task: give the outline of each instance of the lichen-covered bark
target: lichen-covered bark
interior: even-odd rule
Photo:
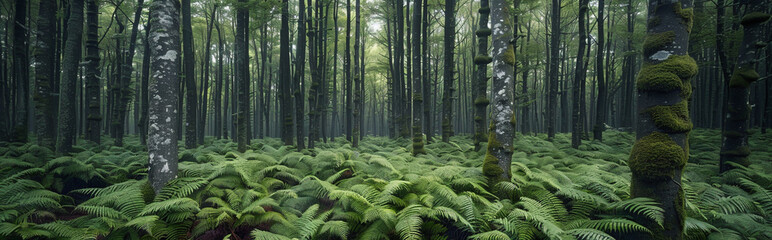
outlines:
[[[453,93],[455,90],[453,86],[454,82],[454,65],[455,29],[455,0],[445,0],[444,37],[444,73],[443,71],[444,90],[442,98],[442,142],[449,142],[450,136],[453,136],[452,113]]]
[[[488,28],[490,8],[488,0],[481,0],[479,12],[480,16],[479,21],[479,28],[475,33],[478,38],[478,56],[475,56],[473,61],[477,66],[472,94],[474,101],[474,142],[475,150],[479,150],[482,142],[487,142],[485,123],[487,118],[486,109],[490,101],[486,95],[487,83],[488,79],[487,74],[487,65],[493,60],[487,55],[488,49],[488,38],[491,34],[491,29]]]
[[[748,133],[751,108],[749,101],[750,85],[761,77],[756,71],[757,60],[763,52],[761,48],[765,47],[763,35],[763,25],[770,17],[763,0],[752,0],[744,2],[748,8],[746,13],[741,20],[743,27],[743,39],[739,49],[737,65],[731,76],[727,93],[727,111],[725,116],[721,151],[720,156],[720,173],[735,168],[731,163],[747,166],[751,163],[747,158],[750,154],[748,143]]]
[[[483,172],[491,184],[501,181],[509,181],[511,161],[513,150],[513,140],[515,133],[515,119],[513,101],[515,75],[514,70],[515,60],[512,28],[510,7],[505,0],[492,0],[491,5],[492,45],[493,66],[492,87],[493,97],[487,150],[483,165]]]
[[[85,43],[86,51],[85,59],[86,63],[85,70],[87,111],[86,136],[87,140],[97,143],[101,143],[101,136],[102,116],[100,108],[101,104],[101,84],[99,76],[101,75],[99,67],[100,61],[98,42],[99,37],[98,32],[99,27],[98,22],[98,6],[95,0],[87,0],[86,5],[86,22],[87,26]],[[146,111],[143,111],[143,126],[142,130],[146,130]],[[143,80],[146,79],[147,72],[143,70]],[[142,102],[144,107],[147,100],[146,95]],[[149,61],[144,61],[143,64],[148,65]],[[147,85],[143,81],[143,86]],[[148,50],[145,55],[148,55]]]
[[[76,131],[76,108],[78,103],[76,96],[78,67],[81,57],[81,52],[83,24],[83,0],[74,0],[70,2],[70,15],[67,23],[68,27],[68,32],[64,48],[63,57],[62,77],[59,92],[59,113],[56,152],[62,154],[70,152],[75,141]]]
[[[160,191],[168,181],[175,178],[177,173],[178,151],[177,142],[179,135],[177,128],[179,113],[177,102],[179,98],[180,85],[178,76],[179,66],[178,57],[180,46],[179,19],[178,11],[179,7],[178,2],[174,0],[154,0],[151,7],[149,46],[151,50],[151,76],[149,82],[149,112],[148,143],[149,162],[148,179],[156,193]]]
[[[55,115],[51,113],[56,111],[55,103],[56,99],[53,92],[55,84],[55,53],[54,49],[56,32],[55,33],[56,19],[55,13],[56,5],[56,1],[52,0],[41,0],[39,6],[39,10],[36,35],[37,39],[33,53],[34,58],[36,62],[35,75],[35,91],[33,95],[36,111],[36,126],[37,140],[39,145],[53,149],[55,148],[56,126]]]
[[[413,18],[412,27],[412,39],[411,37],[413,51],[412,58],[412,80],[413,84],[412,88],[413,94],[413,143],[413,155],[425,154],[422,125],[423,103],[422,83],[421,60],[420,52],[421,48],[420,42],[421,38],[421,11],[422,5],[421,0],[414,0]]]
[[[636,220],[652,231],[652,236],[646,235],[640,237],[652,239],[681,239],[684,229],[684,193],[681,184],[681,175],[689,155],[688,135],[692,127],[687,105],[691,92],[690,79],[697,74],[697,64],[687,53],[689,34],[692,23],[692,0],[684,0],[673,3],[650,0],[649,5],[647,37],[643,46],[644,60],[636,84],[638,97],[637,108],[638,119],[635,142],[628,163],[632,173],[631,196],[651,198],[658,202],[664,211],[664,221],[662,225],[645,218]]]

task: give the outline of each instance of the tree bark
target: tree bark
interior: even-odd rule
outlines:
[[[28,142],[28,114],[29,106],[28,102],[29,96],[29,65],[28,52],[29,44],[27,18],[27,0],[16,0],[15,7],[15,15],[13,21],[13,70],[12,74],[14,80],[16,93],[11,106],[14,109],[12,113],[13,129],[11,133],[11,141],[18,142]],[[76,103],[73,98],[73,110]],[[71,80],[75,81],[74,76]],[[73,120],[73,129],[74,127],[74,118]],[[75,93],[73,88],[73,96]]]
[[[488,0],[480,0],[481,7],[478,11],[480,15],[479,22],[479,29],[475,32],[478,39],[478,55],[474,57],[474,62],[477,66],[476,73],[476,78],[473,84],[473,94],[475,111],[474,114],[474,146],[476,151],[481,148],[481,142],[488,142],[486,128],[487,116],[486,109],[490,101],[486,95],[488,77],[487,76],[487,66],[493,59],[487,55],[488,49],[488,38],[491,34],[491,29],[488,28],[488,16],[491,11]]]
[[[183,51],[183,73],[185,81],[185,93],[186,97],[185,118],[185,147],[189,149],[197,148],[197,96],[195,76],[195,59],[193,50],[194,46],[191,23],[190,0],[182,0],[182,29]]]
[[[150,80],[149,85],[149,113],[148,144],[149,161],[148,180],[157,194],[167,182],[175,178],[178,170],[177,159],[179,132],[175,130],[178,124],[179,110],[177,106],[180,91],[178,74],[179,68],[178,52],[180,48],[179,19],[178,11],[179,2],[171,0],[154,0],[150,12],[150,27],[151,69],[153,76]]]
[[[582,117],[582,111],[580,104],[582,99],[581,97],[584,93],[580,91],[586,80],[586,76],[585,63],[584,63],[587,34],[586,26],[587,26],[589,20],[587,16],[588,5],[589,0],[579,0],[579,11],[578,15],[579,19],[579,41],[577,57],[574,75],[574,80],[572,89],[573,93],[572,138],[572,147],[578,149],[582,139],[584,119]]]
[[[421,47],[420,43],[421,37],[421,9],[422,7],[421,0],[414,0],[413,9],[412,32],[411,36],[412,46],[412,80],[413,84],[412,88],[413,112],[413,143],[412,145],[413,155],[425,154],[422,124],[423,103],[422,84],[421,61],[420,51]]]
[[[550,48],[549,73],[547,103],[546,109],[547,127],[547,132],[548,138],[551,142],[554,138],[556,130],[556,122],[557,96],[560,72],[559,71],[560,57],[559,59],[560,51],[560,44],[561,24],[560,20],[561,14],[561,0],[552,0],[551,25]]]
[[[235,55],[236,59],[236,83],[238,83],[238,98],[237,127],[238,151],[245,152],[249,144],[249,122],[250,108],[249,93],[250,89],[249,72],[248,40],[249,26],[249,10],[244,6],[237,8],[236,30],[236,51]],[[239,2],[245,3],[247,0],[239,0]]]
[[[293,121],[292,116],[292,105],[290,91],[290,85],[291,81],[290,74],[290,65],[289,52],[290,48],[289,43],[289,9],[288,0],[282,0],[281,11],[280,50],[280,69],[279,73],[280,99],[281,109],[280,109],[282,117],[281,122],[282,129],[281,137],[285,145],[292,145],[292,125]]]
[[[605,41],[604,24],[604,11],[605,5],[604,0],[599,0],[598,5],[598,14],[597,18],[598,24],[598,34],[596,56],[596,62],[595,67],[598,91],[596,100],[595,119],[595,124],[593,127],[593,138],[601,142],[603,141],[603,131],[605,130],[607,109],[606,105],[607,93],[607,85],[605,77],[605,71],[603,57],[603,53]]]
[[[59,154],[69,153],[72,149],[72,145],[75,144],[76,128],[76,103],[77,105],[76,94],[77,72],[81,56],[81,52],[83,24],[83,0],[70,0],[70,14],[68,22],[68,32],[64,52],[62,80],[60,84],[59,115],[56,151]]]
[[[692,91],[690,81],[697,72],[697,64],[688,54],[689,35],[692,23],[692,0],[683,0],[673,3],[650,0],[649,5],[647,35],[643,48],[644,61],[636,82],[637,96],[637,118],[636,139],[628,163],[632,173],[631,188],[631,197],[644,197],[654,199],[664,211],[664,221],[660,224],[646,218],[635,219],[652,231],[652,236],[645,235],[644,238],[659,239],[683,239],[685,213],[684,208],[684,193],[681,183],[681,175],[688,158],[688,135],[692,127],[689,115],[688,101]]]
[[[51,114],[57,110],[54,104],[56,100],[53,90],[55,83],[55,53],[54,48],[56,43],[55,35],[56,17],[55,13],[56,9],[56,0],[40,0],[36,35],[37,41],[33,54],[36,61],[35,78],[35,93],[32,98],[35,100],[36,116],[36,129],[38,145],[55,150],[56,124],[55,115]]]
[[[744,29],[742,41],[739,48],[736,68],[730,77],[726,99],[727,111],[725,116],[721,151],[720,156],[720,172],[724,172],[737,167],[732,164],[736,164],[747,167],[751,164],[748,158],[751,152],[748,143],[748,131],[750,127],[750,118],[751,108],[749,98],[751,84],[761,78],[756,71],[757,59],[761,58],[760,54],[765,44],[756,44],[764,41],[763,31],[764,24],[770,17],[764,0],[750,0],[743,2],[747,8],[746,12],[741,21]]]

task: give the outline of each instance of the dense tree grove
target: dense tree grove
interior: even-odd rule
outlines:
[[[90,0],[4,0],[0,2],[0,239],[772,239],[772,152],[770,84],[772,71],[772,2],[768,0]]]

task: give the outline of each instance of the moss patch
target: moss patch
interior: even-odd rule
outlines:
[[[506,51],[504,52],[503,59],[504,63],[509,64],[507,65],[515,66],[516,62],[516,59],[514,49],[512,44],[509,44]]]
[[[683,149],[665,133],[655,132],[638,140],[633,146],[628,164],[632,172],[641,178],[652,181],[659,180],[665,180],[674,177],[676,169],[682,169],[687,161],[688,153]]]
[[[682,101],[673,105],[663,105],[651,107],[645,110],[644,113],[647,113],[658,128],[668,133],[681,133],[686,132],[692,129],[692,124],[690,120],[687,101]]]
[[[676,14],[680,16],[682,20],[682,25],[683,23],[686,27],[688,32],[692,32],[691,31],[693,24],[694,15],[693,8],[691,8],[683,9],[680,4],[680,2],[677,2],[673,4],[673,8]]]
[[[673,42],[675,38],[675,31],[667,31],[665,32],[648,34],[645,39],[643,45],[644,56],[648,56],[663,48],[667,45]]]
[[[478,65],[482,65],[489,64],[492,60],[492,58],[488,56],[482,55],[477,55],[479,56],[475,56],[474,61],[475,64]]]
[[[759,79],[760,75],[751,67],[743,66],[738,68],[734,71],[730,80],[729,87],[736,88],[748,88],[751,83]]]
[[[687,55],[672,55],[667,59],[661,63],[655,64],[645,63],[640,71],[639,76],[636,82],[636,86],[639,91],[653,91],[668,92],[676,90],[680,90],[683,92],[691,92],[691,87],[687,84],[690,78],[697,74],[697,65],[694,59]]]
[[[741,21],[742,26],[747,26],[755,24],[760,24],[765,22],[770,19],[770,14],[759,12],[752,12],[744,15]]]

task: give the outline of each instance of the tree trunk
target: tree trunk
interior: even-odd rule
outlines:
[[[552,0],[551,24],[550,47],[549,73],[547,103],[546,109],[547,127],[547,134],[550,141],[554,140],[556,123],[555,123],[557,103],[558,79],[560,74],[559,69],[560,60],[559,56],[560,52],[560,44],[561,24],[560,20],[561,14],[561,0]]]
[[[220,24],[218,20],[216,25],[214,25],[218,33],[218,57],[217,61],[218,65],[215,85],[215,89],[213,94],[214,108],[214,134],[217,139],[224,138],[223,133],[223,120],[224,115],[223,110],[228,108],[223,108],[222,102],[223,88],[223,53],[224,49],[222,38],[222,34],[219,26]],[[215,18],[214,13],[212,18]]]
[[[582,113],[580,104],[582,99],[581,97],[584,93],[580,91],[585,81],[586,73],[584,61],[587,35],[586,27],[589,20],[587,16],[588,5],[589,0],[579,0],[579,7],[578,19],[579,29],[579,43],[572,90],[573,94],[572,135],[572,147],[578,149],[582,139],[584,119],[582,119]]]
[[[420,43],[421,37],[421,9],[422,7],[421,0],[414,0],[413,9],[412,32],[411,36],[412,58],[412,80],[413,84],[412,88],[413,112],[413,155],[425,154],[422,125],[423,101],[422,89],[421,58],[420,53],[421,47]]]
[[[151,50],[149,46],[149,38],[150,34],[149,27],[149,20],[145,27],[145,32],[144,43],[142,68],[141,89],[141,112],[142,114],[140,120],[140,141],[141,145],[146,145],[147,143],[148,124],[149,108],[149,76],[151,60],[150,56],[151,54]]]
[[[280,109],[282,117],[281,122],[282,129],[281,137],[285,145],[292,145],[292,125],[293,121],[292,116],[292,103],[290,89],[291,80],[290,71],[290,59],[289,52],[290,48],[289,39],[289,9],[288,0],[282,0],[281,11],[280,49],[280,69],[279,73],[280,99],[281,109]]]
[[[697,72],[697,64],[687,53],[689,34],[692,23],[692,0],[686,0],[673,3],[650,0],[649,5],[647,37],[643,45],[644,62],[636,81],[637,95],[637,118],[636,139],[628,163],[632,173],[631,188],[631,197],[644,197],[654,199],[664,211],[664,222],[657,223],[647,218],[635,219],[652,231],[652,236],[645,235],[645,238],[658,239],[682,239],[683,235],[685,214],[684,207],[684,193],[681,184],[681,175],[688,158],[688,135],[692,127],[689,115],[688,101],[692,91],[690,81]]]
[[[454,135],[452,121],[453,111],[453,94],[455,90],[453,87],[454,81],[454,63],[455,31],[455,0],[445,0],[445,7],[444,32],[444,55],[443,88],[442,109],[442,142],[449,142],[450,136]]]
[[[211,42],[211,36],[214,23],[216,16],[216,12],[218,5],[216,4],[213,6],[211,18],[207,28],[206,44],[204,46],[205,48],[203,57],[204,65],[203,69],[204,75],[202,79],[202,89],[203,93],[201,97],[201,103],[199,120],[197,121],[198,125],[197,145],[203,145],[206,131],[205,127],[206,123],[208,106],[208,94],[210,63],[211,58],[210,54]]]
[[[605,41],[604,26],[604,9],[605,5],[604,0],[599,0],[598,5],[598,14],[597,18],[598,34],[596,56],[596,62],[595,67],[598,91],[596,101],[595,118],[595,124],[593,127],[593,138],[601,142],[603,141],[603,131],[605,130],[607,109],[606,105],[607,93],[607,83],[606,83],[603,58],[603,53]]]
[[[490,101],[486,95],[488,77],[487,76],[487,66],[493,59],[487,55],[488,51],[488,38],[491,34],[491,29],[488,28],[488,16],[491,11],[488,0],[481,0],[481,6],[478,11],[480,15],[479,24],[479,29],[475,32],[478,39],[478,55],[474,57],[474,62],[477,66],[476,73],[476,78],[473,84],[473,94],[475,111],[474,114],[474,140],[475,152],[481,148],[480,143],[488,141],[486,128],[487,116],[486,109]]]
[[[249,89],[249,69],[248,59],[249,61],[248,46],[249,20],[249,9],[243,6],[237,9],[236,30],[236,50],[235,54],[236,60],[236,78],[235,83],[238,83],[238,96],[237,129],[238,151],[242,153],[246,151],[249,144],[249,118],[250,112]],[[246,2],[246,0],[239,0],[239,2]]]
[[[55,101],[55,96],[53,90],[55,78],[55,53],[54,48],[56,43],[55,35],[56,17],[55,13],[56,9],[56,0],[41,0],[40,3],[36,35],[37,41],[33,55],[36,61],[35,78],[35,93],[33,97],[35,101],[36,115],[36,129],[38,145],[52,149],[55,149],[56,126],[56,115],[52,114],[57,109],[54,105]]]
[[[305,14],[306,9],[304,0],[299,0],[298,11],[298,20],[297,25],[298,37],[297,37],[295,62],[294,87],[294,93],[295,112],[296,144],[297,150],[305,149],[303,127],[304,129],[304,98],[303,100],[304,87],[306,54],[305,52],[306,48],[306,25],[308,25]],[[308,11],[311,12],[311,7],[309,3]]]
[[[149,114],[148,145],[149,161],[148,180],[157,194],[167,182],[175,178],[178,170],[177,161],[178,148],[177,143],[179,136],[177,129],[179,110],[177,106],[180,91],[178,74],[179,64],[178,52],[180,47],[178,2],[170,0],[154,0],[150,12],[150,38],[149,46],[151,50],[151,70],[153,74],[149,84],[149,94],[153,97],[149,98]]]
[[[195,76],[195,62],[191,20],[190,0],[182,0],[182,19],[183,61],[183,73],[185,81],[185,93],[186,97],[185,118],[185,147],[189,149],[197,148],[197,96]]]
[[[432,109],[431,105],[433,98],[430,97],[436,92],[432,91],[429,78],[430,74],[429,63],[430,65],[429,56],[430,56],[429,41],[430,36],[429,33],[428,28],[430,24],[429,21],[428,1],[424,1],[422,9],[422,24],[421,31],[423,36],[421,43],[422,69],[421,69],[423,78],[422,79],[423,113],[423,120],[425,128],[424,130],[426,137],[426,144],[431,143],[433,136],[433,131],[432,124],[433,120],[432,115]]]
[[[353,82],[354,88],[348,91],[353,91],[353,109],[348,109],[352,111],[351,117],[352,125],[351,135],[350,138],[352,142],[352,147],[356,148],[359,146],[359,142],[361,123],[360,118],[362,118],[360,108],[361,108],[362,96],[360,90],[362,83],[363,76],[360,73],[360,58],[359,53],[364,54],[364,51],[360,51],[361,44],[360,35],[360,20],[361,16],[360,11],[360,0],[355,0],[355,10],[356,14],[355,23],[354,46],[354,55]]]
[[[734,164],[748,167],[750,163],[747,157],[751,154],[748,142],[748,131],[750,127],[750,114],[751,108],[749,99],[750,85],[761,77],[756,71],[757,59],[762,57],[758,54],[764,52],[760,49],[764,46],[756,43],[764,41],[763,31],[764,23],[770,18],[763,0],[750,0],[745,2],[747,9],[741,21],[744,28],[742,41],[738,52],[737,65],[730,79],[726,98],[727,112],[725,116],[721,151],[720,156],[720,173],[735,168]]]
[[[514,150],[513,141],[515,134],[515,119],[513,101],[515,75],[514,71],[515,59],[515,50],[511,17],[511,9],[506,0],[492,0],[491,5],[491,23],[493,27],[492,31],[493,75],[492,85],[493,98],[490,128],[487,149],[483,164],[483,174],[489,179],[489,187],[500,181],[510,181],[510,170],[512,154]]]
[[[15,15],[13,21],[13,78],[15,85],[15,97],[11,106],[14,109],[12,113],[13,127],[11,141],[18,142],[28,142],[28,114],[29,106],[28,102],[30,89],[29,80],[28,38],[27,11],[27,0],[16,0],[15,7]],[[75,108],[76,101],[74,100],[75,88],[72,88],[72,108]],[[74,109],[73,112],[72,126],[74,135]],[[74,77],[77,73],[77,61],[75,66]],[[72,76],[73,85],[74,87],[76,79]],[[82,9],[80,11],[82,15]]]
[[[63,68],[62,79],[60,85],[59,115],[56,151],[59,154],[64,154],[70,152],[75,141],[76,132],[76,88],[78,67],[82,53],[81,48],[82,44],[83,18],[83,0],[70,0],[70,14],[68,22],[68,33],[64,51]]]

